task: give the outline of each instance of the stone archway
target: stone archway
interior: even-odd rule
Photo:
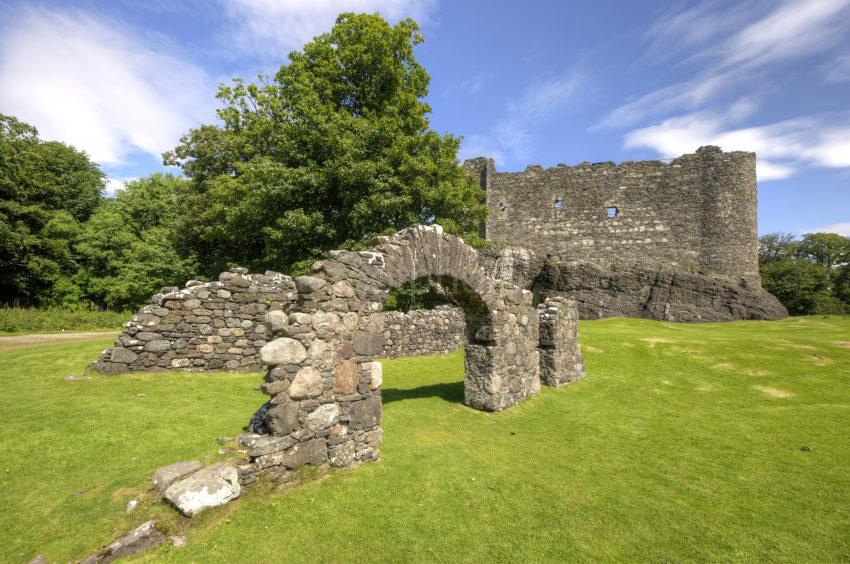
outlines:
[[[348,466],[376,458],[382,441],[381,418],[382,366],[374,359],[383,349],[383,304],[390,290],[427,275],[447,286],[465,311],[468,339],[465,366],[465,404],[486,411],[499,411],[537,393],[540,386],[538,315],[529,292],[509,283],[489,279],[480,265],[477,252],[455,236],[444,234],[440,226],[414,226],[389,237],[377,237],[367,252],[332,251],[326,259],[313,264],[312,274],[294,279],[299,295],[293,313],[271,312],[267,320],[275,339],[262,348],[261,359],[269,366],[262,390],[272,398],[253,415],[249,433],[239,438],[253,458],[249,474],[280,472],[306,464],[329,461],[334,466]]]

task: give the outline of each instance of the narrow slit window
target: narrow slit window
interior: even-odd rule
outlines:
[[[562,200],[560,199],[555,199],[553,204],[556,209],[561,209],[563,206]]]
[[[611,207],[607,208],[607,216],[610,218],[614,218],[618,216],[618,212],[619,212],[618,208],[614,207]]]

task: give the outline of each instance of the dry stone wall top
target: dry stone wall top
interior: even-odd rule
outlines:
[[[259,357],[259,351],[270,339],[264,318],[269,311],[285,309],[295,301],[295,285],[290,277],[270,271],[263,274],[249,274],[246,269],[237,268],[220,274],[218,282],[188,281],[184,290],[173,287],[164,288],[126,324],[114,347],[104,352],[92,368],[102,373],[121,373],[133,371],[154,371],[171,369],[197,370],[261,371],[264,366]]]

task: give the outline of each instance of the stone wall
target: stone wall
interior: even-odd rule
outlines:
[[[282,478],[301,465],[327,463],[345,467],[378,458],[383,435],[380,425],[382,413],[382,365],[374,359],[383,352],[387,317],[381,310],[390,291],[423,276],[438,280],[465,312],[467,343],[465,359],[464,402],[475,409],[499,411],[537,394],[540,386],[539,315],[532,305],[532,292],[488,278],[478,261],[477,252],[458,238],[444,233],[439,226],[413,226],[392,236],[375,238],[371,250],[360,252],[334,251],[313,266],[312,275],[295,278],[297,301],[290,312],[270,311],[266,317],[273,339],[260,350],[261,359],[268,367],[262,389],[271,398],[250,418],[249,433],[239,436],[239,443],[250,451],[250,460],[238,469],[243,483],[264,476]]]
[[[490,212],[486,226],[486,238],[494,243],[520,246],[536,250],[545,255],[557,255],[562,261],[589,261],[603,267],[634,263],[655,267],[665,266],[681,270],[726,277],[735,281],[746,278],[751,286],[759,285],[757,246],[757,199],[754,153],[722,152],[718,147],[702,147],[694,154],[684,155],[667,163],[659,161],[584,163],[570,167],[563,165],[547,169],[534,165],[519,173],[497,173],[493,161],[485,158],[472,159],[463,163],[468,173],[481,182]]]
[[[258,352],[269,340],[264,319],[268,310],[279,310],[289,306],[296,299],[295,285],[290,277],[273,272],[250,274],[244,269],[238,268],[221,274],[217,282],[188,281],[185,289],[165,288],[127,322],[114,347],[106,350],[92,368],[101,373],[122,373],[132,371],[154,371],[172,369],[196,371],[203,370],[259,371],[264,368]]]
[[[462,309],[448,305],[442,305],[433,309],[413,310],[406,313],[398,311],[385,312],[383,357],[390,358],[410,356],[444,354],[454,351],[465,343],[465,323]]]
[[[578,341],[578,310],[575,300],[558,297],[552,297],[538,305],[540,320],[539,346],[540,350],[540,377],[543,384],[555,387],[576,381],[584,377],[584,364]]]

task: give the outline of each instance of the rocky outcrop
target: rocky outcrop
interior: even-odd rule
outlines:
[[[573,298],[577,303],[581,319],[598,319],[608,317],[635,317],[677,322],[714,322],[740,320],[773,320],[787,317],[787,311],[777,299],[762,288],[734,283],[727,279],[671,269],[654,269],[630,265],[614,269],[605,269],[594,264],[583,262],[557,262],[548,260],[534,284],[534,292],[542,298],[561,296]]]

